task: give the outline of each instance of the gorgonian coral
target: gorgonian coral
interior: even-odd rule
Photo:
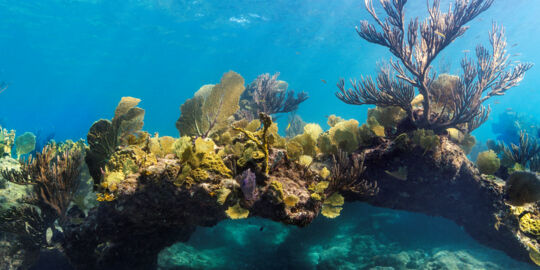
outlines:
[[[389,65],[383,65],[375,81],[370,77],[363,77],[358,81],[351,81],[353,89],[346,89],[343,79],[338,84],[339,90],[335,95],[346,103],[355,105],[372,104],[382,107],[393,106],[401,107],[407,114],[409,119],[419,128],[432,129],[438,134],[449,128],[458,128],[468,133],[486,121],[490,112],[490,108],[486,108],[481,104],[493,96],[504,95],[507,90],[517,85],[523,78],[526,71],[531,68],[533,64],[520,64],[512,65],[506,50],[506,41],[503,28],[494,24],[490,36],[491,51],[481,45],[476,46],[476,62],[465,56],[461,62],[462,72],[461,76],[443,75],[436,76],[431,65],[441,51],[467,31],[468,27],[464,25],[492,6],[493,0],[456,0],[447,13],[441,12],[439,0],[435,0],[428,8],[429,17],[421,23],[417,18],[405,25],[404,6],[408,0],[380,0],[382,6],[388,17],[381,20],[376,13],[371,0],[365,0],[366,8],[383,32],[378,31],[374,25],[362,20],[360,27],[356,28],[358,35],[365,40],[388,48],[399,61],[391,60]],[[411,104],[417,92],[423,97],[417,108]]]
[[[51,144],[44,147],[43,151],[23,162],[20,170],[1,171],[2,177],[15,184],[31,186],[31,192],[24,202],[5,211],[0,214],[0,231],[14,233],[27,246],[38,248],[50,244],[46,237],[46,231],[55,227],[55,221],[62,227],[66,224],[66,214],[79,186],[84,152],[84,147],[82,143],[66,143],[62,145]]]
[[[246,89],[241,98],[241,109],[238,113],[238,116],[250,120],[255,119],[261,112],[270,115],[280,113],[285,113],[294,111],[298,108],[299,104],[307,100],[308,96],[306,92],[301,92],[296,95],[293,90],[288,89],[288,85],[286,82],[278,80],[279,72],[271,76],[267,73],[258,76]]]
[[[239,108],[239,103],[240,97],[244,91],[244,79],[237,73],[232,70],[224,74],[219,84],[215,85],[206,85],[196,92],[193,98],[187,100],[181,107],[181,115],[175,124],[181,136],[193,136],[208,137],[218,130],[228,127],[228,118],[234,114]]]
[[[95,182],[95,185],[99,185],[103,177],[103,169],[108,160],[119,145],[126,144],[128,140],[132,140],[134,136],[138,136],[143,125],[145,111],[137,106],[141,99],[130,97],[123,97],[116,108],[114,116],[112,120],[101,119],[93,124],[87,135],[88,147],[85,159],[87,165],[90,173]]]
[[[255,173],[252,172],[250,168],[249,168],[241,174],[240,178],[241,184],[240,182],[242,192],[246,200],[251,201],[257,199],[258,193],[256,183],[256,177]]]

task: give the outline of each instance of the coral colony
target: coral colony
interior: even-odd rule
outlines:
[[[26,198],[0,213],[0,230],[13,233],[20,244],[16,247],[24,256],[20,267],[28,267],[35,263],[40,249],[55,248],[61,249],[77,269],[122,268],[150,269],[156,266],[158,252],[175,242],[187,240],[197,226],[213,226],[225,219],[237,219],[257,216],[301,227],[308,225],[320,214],[327,218],[337,218],[346,201],[361,201],[377,206],[421,212],[453,220],[479,242],[505,252],[515,259],[540,264],[540,179],[533,171],[540,169],[540,150],[535,135],[521,134],[518,145],[490,142],[490,150],[478,154],[476,165],[466,157],[476,142],[470,133],[486,121],[490,110],[482,105],[487,99],[502,95],[521,81],[531,64],[510,64],[503,27],[494,25],[489,35],[490,47],[477,46],[475,60],[465,57],[461,62],[462,74],[437,74],[431,65],[441,51],[466,32],[468,23],[491,6],[493,0],[456,0],[447,13],[441,12],[438,0],[428,7],[428,19],[404,22],[406,0],[380,0],[384,18],[376,10],[371,0],[366,0],[366,7],[376,24],[363,21],[357,29],[358,35],[369,42],[388,48],[394,56],[379,72],[375,79],[368,76],[352,82],[352,89],[346,89],[343,80],[338,83],[337,97],[347,104],[372,104],[366,124],[332,115],[328,119],[329,129],[325,131],[317,124],[303,122],[297,117],[290,117],[296,130],[287,138],[280,136],[272,115],[295,111],[307,98],[307,93],[296,94],[276,75],[263,74],[246,87],[242,76],[232,71],[225,73],[218,84],[204,85],[180,107],[180,116],[176,124],[180,138],[152,135],[142,130],[145,111],[138,107],[139,99],[127,97],[121,99],[111,120],[103,119],[94,123],[88,132],[86,145],[82,142],[49,143],[38,155],[28,157],[36,138],[29,135],[15,136],[15,132],[2,129],[0,135],[0,151],[7,159],[15,155],[10,151],[15,143],[20,165],[1,171],[4,179],[25,189]],[[91,178],[92,185],[84,185],[84,179]]]

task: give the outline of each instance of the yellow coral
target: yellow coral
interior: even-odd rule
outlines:
[[[313,161],[313,158],[310,156],[306,155],[302,155],[301,157],[300,155],[299,161],[300,165],[307,167],[309,167]]]
[[[340,215],[341,210],[344,203],[344,197],[339,194],[338,192],[334,193],[325,200],[322,207],[321,214],[326,217],[329,218],[335,218]]]
[[[154,140],[153,152],[152,150],[151,143],[149,143],[149,149],[150,147],[152,153],[157,156],[160,157],[164,157],[169,154],[173,154],[174,152],[174,148],[173,146],[175,142],[174,138],[169,136],[165,136],[163,137],[158,137],[156,141],[155,137]]]
[[[345,201],[343,196],[336,192],[335,192],[325,200],[324,204],[332,206],[341,206],[343,205]]]
[[[11,157],[11,151],[13,147],[15,139],[15,130],[10,130],[8,133],[7,129],[4,129],[0,127],[0,156],[2,156],[6,154]]]
[[[538,237],[540,236],[540,219],[534,216],[530,213],[526,213],[520,218],[519,223],[520,230],[525,233],[533,236]]]
[[[359,138],[358,129],[359,124],[357,120],[351,119],[351,120],[340,122],[335,125],[330,131],[331,136],[333,143],[343,150],[347,152],[352,152],[359,147],[359,143],[358,136]]]
[[[257,160],[257,159],[261,159],[265,157],[263,152],[261,151],[253,151],[251,155],[251,158]]]
[[[376,126],[371,127],[371,129],[375,135],[379,137],[383,137],[385,136],[385,132],[384,127],[380,125],[376,125]]]
[[[322,181],[315,184],[310,185],[309,190],[315,192],[313,193],[323,194],[326,189],[329,186],[330,182],[328,181]]]
[[[328,116],[327,124],[331,127],[333,127],[338,123],[344,121],[344,119],[338,116],[331,114],[333,115]]]
[[[455,128],[448,128],[446,131],[448,132],[449,138],[453,141],[457,143],[460,143],[464,138],[463,133],[457,129]]]
[[[255,159],[259,159],[259,154],[255,154],[258,150],[257,151],[257,146],[252,142],[247,142],[242,148],[242,144],[238,144],[240,147],[240,157],[237,162],[237,164],[241,167],[245,167],[249,161],[253,160],[255,156],[256,157],[258,157]]]
[[[196,168],[192,170],[191,169],[190,175],[195,181],[202,182],[206,180],[210,177],[207,171],[204,170],[200,168]]]
[[[313,198],[315,200],[321,200],[324,195],[325,190],[327,189],[330,183],[329,181],[321,181],[316,184],[314,183],[310,184],[310,185],[308,188],[308,190],[312,191],[311,198]]]
[[[435,151],[438,147],[440,143],[439,138],[432,130],[418,129],[413,132],[413,134],[412,141],[418,146],[420,146],[423,150],[424,148],[424,154],[428,152],[429,151]]]
[[[492,150],[490,150],[479,153],[477,157],[476,164],[480,173],[490,175],[494,174],[499,169],[500,165],[500,161],[496,153]]]
[[[215,143],[210,139],[204,139],[200,137],[199,137],[195,140],[194,147],[194,151],[197,153],[205,153],[214,152],[215,147]]]
[[[218,190],[218,195],[217,202],[221,205],[223,205],[226,201],[228,197],[231,192],[231,190],[227,188],[222,188]]]
[[[96,196],[97,196],[96,200],[100,202],[104,202],[104,201],[108,202],[113,201],[117,198],[113,195],[115,194],[105,193],[97,193]]]
[[[302,154],[303,156],[303,148],[301,144],[299,142],[295,141],[289,141],[286,146],[287,154],[288,157],[293,160],[297,160]]]
[[[533,244],[528,244],[529,250],[529,256],[530,258],[536,265],[540,266],[540,254],[539,250],[532,245]]]
[[[277,126],[272,124],[272,120],[270,116],[260,112],[259,117],[263,124],[263,129],[257,132],[251,132],[245,129],[239,128],[233,128],[234,130],[242,133],[252,142],[257,146],[258,150],[262,151],[264,154],[263,169],[266,175],[268,174],[270,169],[269,162],[269,150],[270,146],[277,137]]]
[[[275,191],[277,194],[276,193],[278,201],[283,201],[285,194],[283,190],[283,186],[282,183],[275,180],[272,180],[269,187],[270,189]]]
[[[336,153],[338,148],[344,150],[342,151],[351,152],[355,150],[359,147],[360,143],[359,122],[353,119],[352,119],[351,120],[343,121],[337,123],[331,128],[326,132],[320,135],[317,142],[320,150],[324,153]]]
[[[323,131],[323,130],[319,124],[311,123],[304,125],[304,134],[308,134],[315,142],[319,136]]]
[[[283,200],[286,206],[290,207],[294,207],[298,203],[299,199],[297,196],[293,195],[287,195]]]
[[[230,207],[226,210],[226,214],[232,219],[243,219],[248,217],[249,215],[249,210],[242,208],[237,202],[237,204],[231,207]]]
[[[424,100],[424,99],[423,95],[420,94],[416,96],[415,97],[412,101],[411,104],[412,107],[418,107],[422,106],[422,104]]]
[[[385,128],[395,128],[406,116],[406,112],[398,106],[389,106],[385,107],[378,107],[368,110],[368,119],[372,117],[376,120],[378,124]]]
[[[110,191],[112,192],[116,191],[117,187],[117,185],[123,181],[124,181],[125,177],[124,173],[120,171],[116,171],[108,173],[106,171],[105,175],[104,180],[101,184],[101,186],[106,188]]]
[[[319,173],[320,175],[323,179],[327,179],[328,177],[329,175],[330,177],[330,171],[325,167],[322,168],[324,169],[321,169]]]
[[[314,156],[316,155],[318,151],[317,144],[317,139],[312,136],[312,135],[308,133],[303,133],[305,134],[298,135],[291,139],[290,143],[295,142],[296,142],[302,146],[302,153],[306,155]]]
[[[324,132],[326,133],[321,134],[318,139],[317,141],[317,145],[319,149],[321,152],[326,154],[337,153],[338,150],[336,145],[334,144],[333,143],[331,138],[329,132]],[[299,156],[302,154],[298,155]]]
[[[256,119],[255,119],[250,122],[249,122],[245,128],[246,130],[252,132],[256,132],[261,126],[261,124],[260,120]]]
[[[200,165],[201,168],[218,174],[225,177],[229,177],[231,176],[231,172],[226,166],[223,161],[217,154],[213,153],[209,153],[209,154],[204,155]]]
[[[183,162],[184,162],[190,159],[193,151],[192,150],[192,140],[191,138],[187,136],[183,136],[175,141],[173,145],[173,151],[176,156]]]

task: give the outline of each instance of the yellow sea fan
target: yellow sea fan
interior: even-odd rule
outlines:
[[[326,217],[329,218],[335,218],[340,215],[341,209],[342,211],[342,206],[344,203],[344,197],[338,193],[336,193],[338,192],[334,193],[325,200],[322,207],[321,214]]]
[[[237,204],[231,207],[230,207],[225,211],[229,218],[234,219],[243,219],[248,217],[249,215],[249,210],[242,208],[237,202]]]

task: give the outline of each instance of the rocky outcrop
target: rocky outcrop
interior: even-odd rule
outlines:
[[[82,223],[73,223],[65,231],[64,249],[73,264],[80,269],[110,269],[122,267],[133,267],[139,269],[150,269],[156,266],[158,252],[177,241],[186,241],[198,226],[212,226],[229,217],[225,212],[237,202],[241,209],[249,211],[249,216],[259,216],[292,225],[306,226],[320,213],[322,202],[311,197],[313,185],[323,180],[315,171],[283,158],[277,161],[275,154],[271,163],[273,167],[269,176],[257,175],[258,197],[253,201],[244,200],[238,179],[222,179],[215,174],[211,180],[191,185],[175,185],[175,178],[180,172],[179,160],[172,158],[160,158],[156,164],[141,169],[139,173],[130,175],[118,187],[117,198],[111,202],[103,202],[89,213]],[[438,149],[426,153],[423,149],[401,150],[390,141],[381,141],[376,147],[365,149],[353,155],[365,155],[363,178],[368,182],[377,184],[378,192],[370,196],[350,191],[341,192],[347,201],[363,201],[376,206],[418,212],[447,218],[454,221],[481,243],[503,251],[515,259],[530,262],[529,256],[539,246],[533,231],[530,227],[536,223],[534,218],[538,212],[536,205],[524,207],[514,207],[504,203],[504,182],[486,178],[482,176],[457,145],[442,137]],[[293,195],[299,200],[292,206],[284,203],[285,195]],[[224,199],[221,195],[224,187],[230,191]],[[524,215],[529,217],[528,224],[523,219]],[[395,171],[400,171],[400,177],[396,177]],[[310,167],[320,167],[321,163]]]

